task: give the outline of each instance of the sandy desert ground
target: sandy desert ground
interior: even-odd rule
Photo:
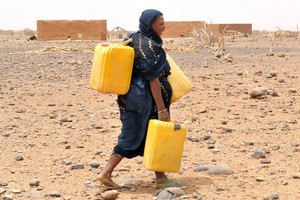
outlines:
[[[176,199],[219,200],[265,200],[269,199],[294,200],[300,199],[300,76],[299,70],[300,56],[300,40],[296,38],[276,38],[273,51],[275,56],[267,56],[272,42],[270,36],[252,36],[246,37],[227,38],[224,55],[219,58],[214,58],[211,48],[200,46],[192,39],[165,40],[165,48],[193,83],[194,89],[171,106],[172,119],[184,121],[188,129],[184,149],[180,173],[168,173],[169,178],[180,183],[177,187],[182,194],[178,194]],[[93,181],[108,159],[120,131],[119,113],[115,94],[102,94],[90,89],[89,82],[94,47],[100,41],[45,42],[0,38],[0,190],[0,199],[99,199],[106,192],[99,189]],[[124,159],[113,174],[116,182],[124,186],[120,191],[114,191],[118,199],[157,199],[156,194],[165,188],[155,188],[153,183],[154,173],[141,167],[142,157],[129,160]],[[250,98],[258,86],[262,95]]]

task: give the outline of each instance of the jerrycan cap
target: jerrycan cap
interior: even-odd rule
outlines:
[[[181,130],[181,125],[185,123],[182,122],[177,120],[172,120],[174,123],[174,130],[176,131],[177,130]]]

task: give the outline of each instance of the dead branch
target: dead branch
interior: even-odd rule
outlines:
[[[274,52],[273,52],[275,40],[276,32],[278,31],[275,31],[272,36],[272,40],[270,50],[269,48],[269,53],[266,55],[270,56],[274,56]]]

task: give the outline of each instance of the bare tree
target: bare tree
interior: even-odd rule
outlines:
[[[205,23],[203,28],[198,28],[194,27],[193,30],[193,35],[195,39],[201,41],[204,45],[205,46],[209,47],[213,47],[215,42],[215,35],[213,33],[211,24]]]

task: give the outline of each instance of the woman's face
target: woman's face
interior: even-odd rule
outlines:
[[[157,33],[158,36],[161,36],[165,28],[164,23],[164,19],[162,15],[161,15],[157,17],[156,18],[153,23],[152,26],[153,30]]]

